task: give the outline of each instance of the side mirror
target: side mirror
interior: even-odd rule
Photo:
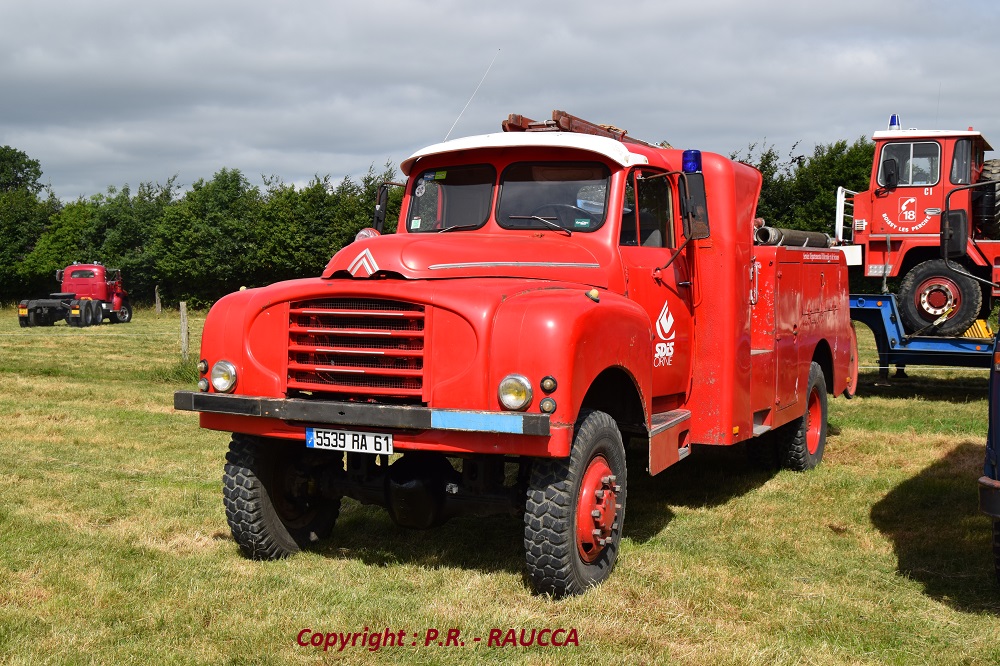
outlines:
[[[898,186],[899,180],[898,164],[896,158],[890,158],[883,161],[881,167],[885,190],[890,191],[895,190]]]
[[[699,240],[709,238],[710,236],[707,207],[707,198],[704,183],[704,175],[701,173],[685,174],[680,179],[681,203],[684,237],[689,240]]]
[[[952,258],[965,256],[967,252],[968,236],[968,218],[965,210],[952,210],[946,211],[941,230],[941,238],[940,243],[943,258]]]
[[[378,186],[376,198],[376,204],[372,221],[372,227],[380,233],[382,231],[385,219],[387,205],[388,201],[389,187],[389,183],[383,183]]]
[[[55,277],[57,282],[61,283],[63,279],[64,271],[63,269],[57,269],[55,272]]]

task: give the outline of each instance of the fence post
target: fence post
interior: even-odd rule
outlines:
[[[186,363],[189,359],[189,334],[186,301],[180,301],[180,324],[181,350],[182,360]]]
[[[155,303],[155,313],[160,316],[162,309],[159,291],[159,285],[157,284],[154,289]]]

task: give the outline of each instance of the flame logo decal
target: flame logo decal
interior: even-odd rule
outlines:
[[[669,303],[665,301],[664,305],[656,322],[656,329],[658,337],[664,341],[669,341],[674,339],[675,333],[673,329],[674,321],[673,317],[669,310]]]

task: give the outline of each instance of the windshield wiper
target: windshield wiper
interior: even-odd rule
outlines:
[[[463,225],[457,225],[449,227],[445,227],[437,231],[437,233],[450,232],[450,231],[466,229],[472,229],[479,228],[482,224],[467,224]]]
[[[568,236],[572,237],[572,230],[565,228],[553,221],[553,220],[558,218],[547,218],[536,215],[507,215],[508,219],[512,220],[519,219],[530,219],[537,220],[557,231],[563,232]]]

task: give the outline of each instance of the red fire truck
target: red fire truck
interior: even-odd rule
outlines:
[[[997,194],[1000,160],[984,160],[984,154],[992,148],[981,132],[971,129],[960,131],[902,129],[898,115],[892,115],[888,130],[874,132],[875,156],[869,189],[859,193],[841,187],[838,192],[836,236],[856,264],[863,266],[864,276],[883,278],[883,293],[887,278],[902,277],[898,295],[900,313],[907,332],[943,336],[963,335],[978,318],[986,319],[990,314],[992,298],[1000,295],[1000,200]],[[940,246],[942,228],[948,236],[949,257],[943,257]]]
[[[281,558],[331,534],[344,497],[385,507],[399,525],[426,529],[460,513],[523,515],[526,568],[536,590],[558,596],[579,593],[609,576],[619,553],[629,484],[625,444],[641,449],[646,470],[655,475],[689,455],[695,445],[753,444],[757,457],[801,471],[819,463],[825,447],[827,394],[851,393],[857,381],[856,344],[850,322],[846,263],[837,249],[755,244],[755,211],[762,178],[756,169],[715,154],[669,149],[635,140],[620,131],[557,112],[546,122],[511,115],[500,133],[457,139],[420,150],[401,164],[408,177],[396,234],[368,231],[333,257],[322,275],[229,294],[212,307],[203,330],[199,390],[175,393],[175,408],[200,412],[200,426],[233,433],[224,473],[224,504],[233,536],[247,557]]]

